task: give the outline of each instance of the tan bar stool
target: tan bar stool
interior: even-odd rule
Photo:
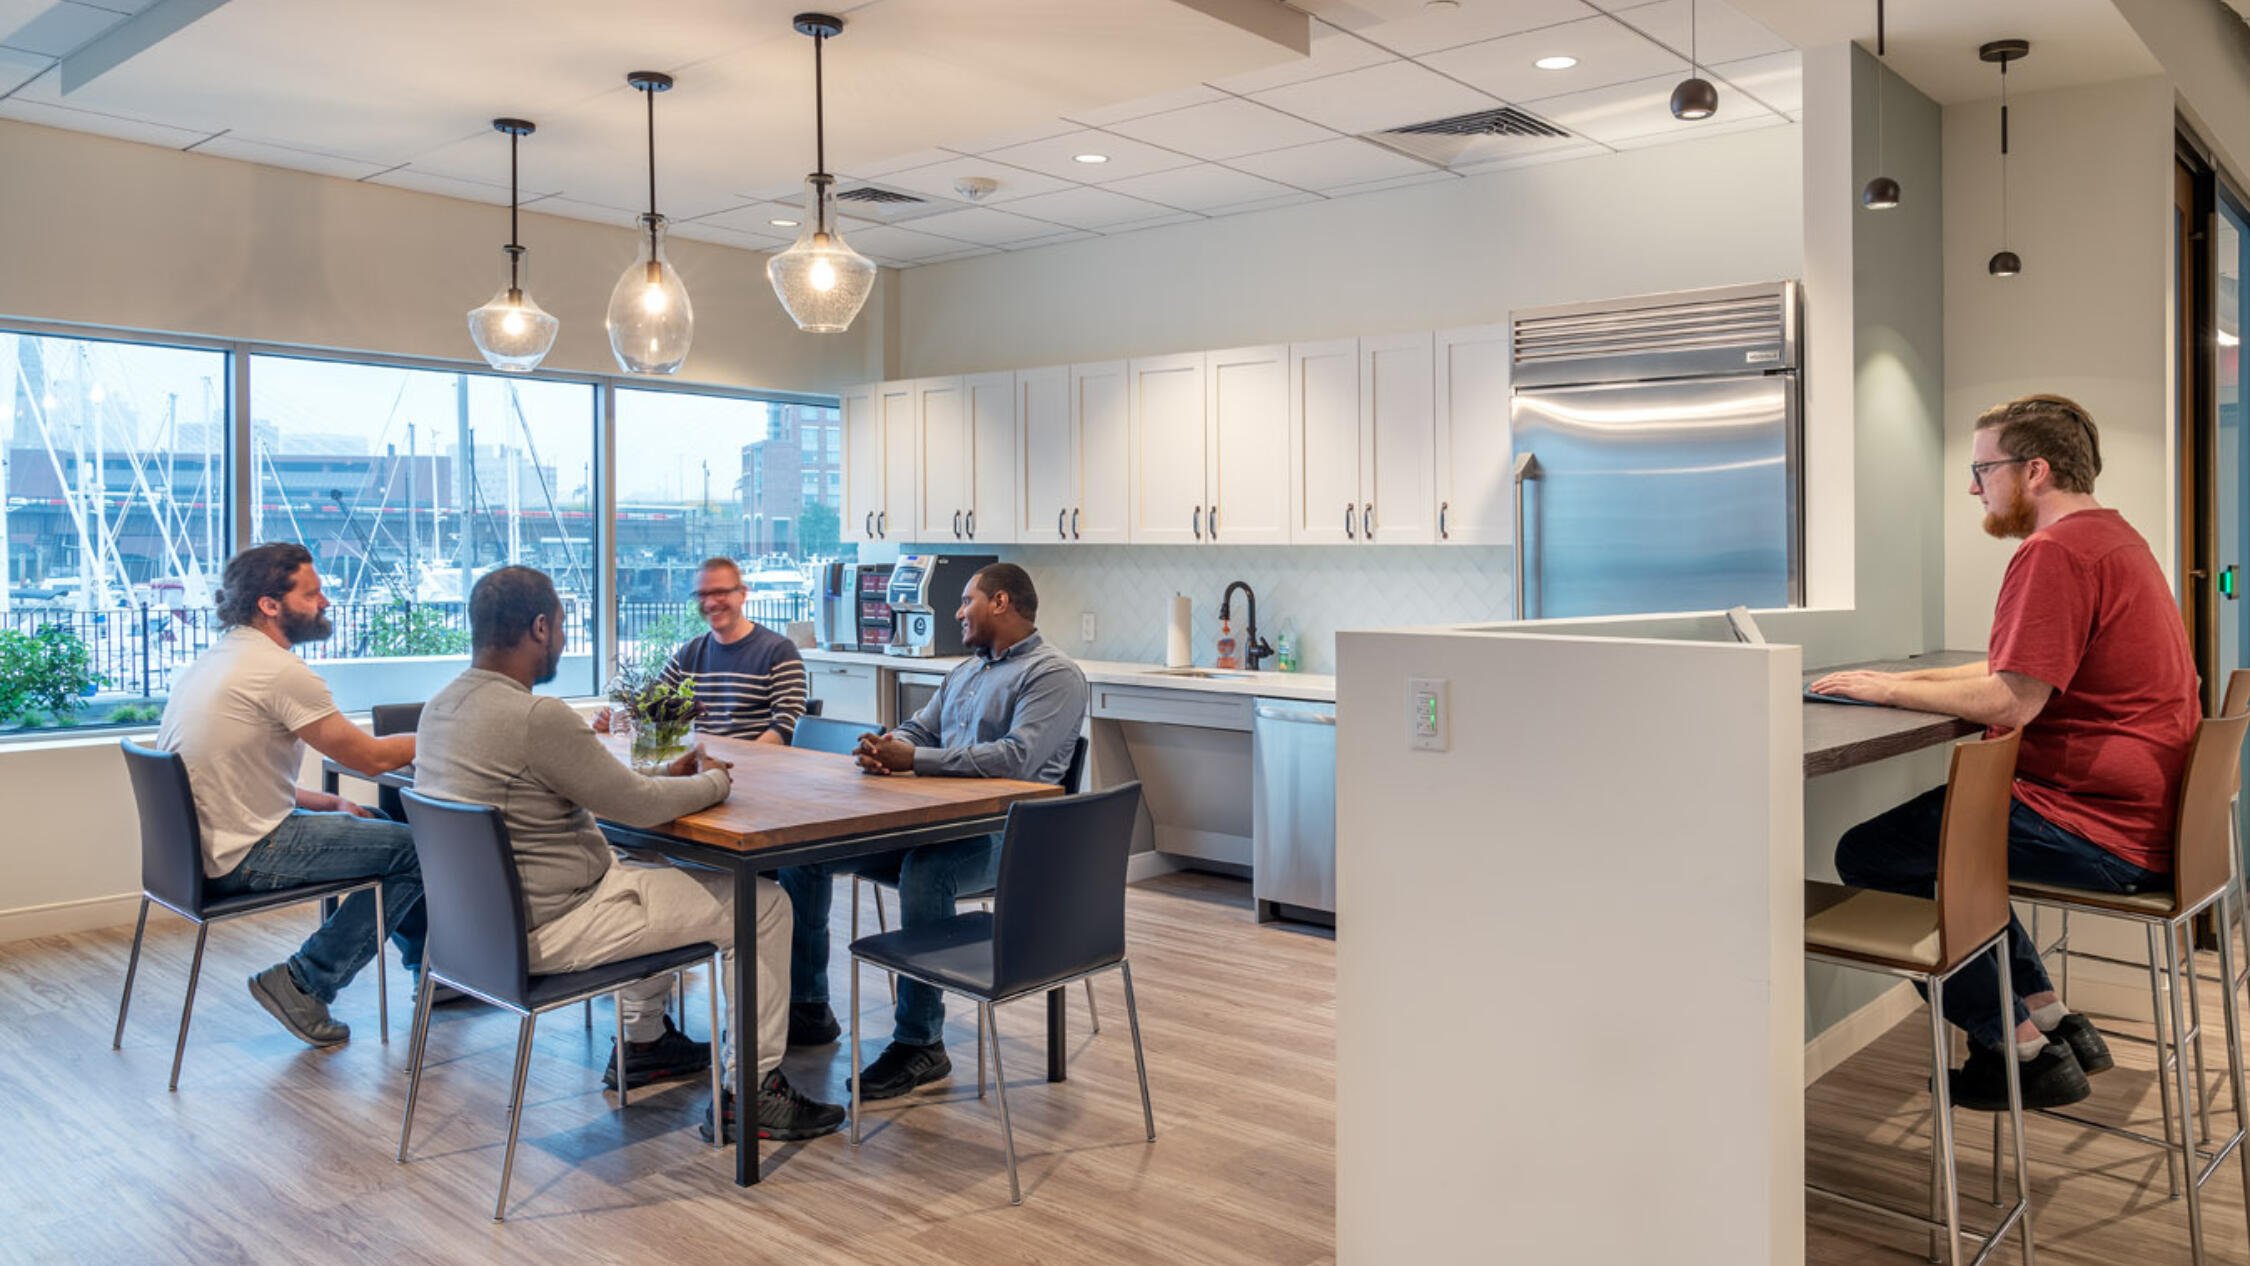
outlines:
[[[2241,889],[2232,864],[2232,801],[2238,786],[2240,753],[2250,714],[2250,673],[2236,673],[2227,693],[2226,714],[2200,722],[2182,780],[2175,832],[2173,884],[2169,891],[2121,895],[2028,883],[2011,884],[2012,897],[2039,907],[2139,922],[2149,931],[2151,1003],[2157,1037],[2159,1084],[2167,1128],[2164,1140],[2052,1109],[2042,1114],[2165,1150],[2174,1195],[2185,1195],[2192,1262],[2205,1262],[2200,1189],[2232,1153],[2240,1152],[2245,1196],[2250,1203],[2250,1151],[2243,1148],[2250,1113],[2246,1113],[2239,1005],[2236,988],[2222,987],[2228,1069],[2237,1115],[2237,1128],[2213,1152],[2197,1142],[2196,1117],[2201,1116],[2203,1144],[2212,1140],[2201,1075],[2191,1079],[2182,1053],[2195,1044],[2200,1075],[2201,1016],[2190,1014],[2196,1004],[2191,923],[2203,911],[2217,907],[2222,982],[2237,981],[2230,922],[2241,915]],[[2184,1189],[2177,1180],[2182,1168],[2190,1178]],[[2165,967],[2156,967],[2159,939]]]
[[[1951,1063],[1951,1038],[1943,1013],[1944,984],[1964,967],[1981,956],[1993,956],[2001,978],[1999,1006],[2005,1028],[2014,1030],[2014,1001],[2008,969],[2007,832],[2019,732],[2001,738],[1965,741],[1953,747],[1939,847],[1936,895],[1932,900],[1808,880],[1805,887],[1807,959],[1904,978],[1921,984],[1926,991],[1932,1046],[1933,1141],[1932,1216],[1912,1213],[1808,1183],[1808,1192],[1875,1214],[1919,1226],[1943,1237],[1953,1266],[1973,1266],[1986,1260],[2013,1227],[2019,1231],[2025,1265],[2031,1266],[2034,1254],[2024,1152],[2021,1089],[2017,1060],[2006,1060],[2010,1123],[2016,1139],[2016,1200],[1982,1239],[1975,1256],[1963,1263],[1960,1197],[1947,1072]]]

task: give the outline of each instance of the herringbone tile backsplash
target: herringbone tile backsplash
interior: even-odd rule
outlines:
[[[1286,618],[1295,620],[1301,672],[1333,673],[1336,631],[1507,619],[1512,599],[1511,550],[1491,547],[1259,547],[994,545],[981,548],[1028,569],[1040,596],[1039,625],[1048,639],[1077,658],[1159,663],[1163,660],[1169,598],[1179,592],[1192,598],[1194,662],[1208,666],[1215,660],[1219,601],[1228,582],[1241,579],[1256,591],[1260,632],[1272,643]],[[1097,635],[1090,644],[1081,637],[1081,613],[1095,614]],[[1246,614],[1239,605],[1235,617],[1238,637]]]

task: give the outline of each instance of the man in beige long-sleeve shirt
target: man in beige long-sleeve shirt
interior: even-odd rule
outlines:
[[[696,750],[664,777],[641,776],[614,758],[583,718],[561,699],[531,691],[555,676],[565,641],[561,602],[549,577],[535,569],[511,566],[487,574],[471,591],[474,665],[427,702],[419,724],[416,789],[436,798],[497,806],[510,834],[526,906],[532,971],[568,972],[700,941],[729,945],[733,939],[732,880],[716,872],[616,864],[596,817],[638,827],[654,827],[726,799],[732,785],[727,766]],[[831,1132],[842,1123],[843,1108],[808,1100],[791,1088],[778,1067],[785,1045],[790,915],[776,884],[761,878],[757,884],[756,970],[761,973],[757,1123],[761,1138],[801,1139]],[[659,981],[622,992],[628,1087],[707,1068],[709,1047],[686,1038],[663,1012],[668,983]],[[725,958],[730,1002],[736,965],[730,951]],[[615,1084],[615,1052],[604,1080]],[[724,1108],[729,1132],[734,1110],[731,1098]]]

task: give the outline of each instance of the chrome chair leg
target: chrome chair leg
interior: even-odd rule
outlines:
[[[493,1214],[494,1221],[503,1221],[520,1127],[521,1110],[536,1018],[534,1014],[526,1013],[520,1019],[510,1103],[509,1128],[498,1195]]]
[[[2176,1103],[2178,1140],[2191,1140],[2194,1132],[2189,1112],[2188,1062],[2180,1056],[2187,1046],[2187,1018],[2183,1001],[2186,996],[2180,976],[2180,941],[2185,939],[2186,929],[2180,921],[2166,922],[2164,930],[2166,968],[2171,988],[2169,1000],[2174,1059],[2173,1072],[2177,1085]],[[2197,1149],[2191,1141],[2180,1144],[2180,1160],[2185,1165],[2187,1181],[2183,1190],[2187,1208],[2191,1256],[2194,1266],[2203,1266],[2205,1259]]]
[[[889,932],[887,917],[883,896],[883,885],[879,883],[872,883],[873,894],[879,932]],[[886,972],[891,1000],[895,1005],[898,995],[898,980],[895,973]]]
[[[672,974],[672,980],[668,1000],[668,1012],[677,1017],[679,1028],[684,1032],[686,1028],[685,1015],[684,973],[676,970]]]
[[[629,1105],[629,1094],[626,1063],[627,1039],[622,1014],[621,991],[610,994],[613,1005],[613,1014],[615,1018],[615,1069],[618,1099],[620,1110]]]
[[[1945,1260],[1957,1266],[1962,1262],[1961,1223],[1957,1184],[1956,1157],[1951,1108],[1949,1079],[1942,1075],[1933,1079],[1934,1129],[1941,1158],[1940,1191],[1944,1236],[1948,1250]],[[1933,1057],[1940,1066],[1950,1066],[1950,1037],[1943,1015],[1943,980],[1931,979],[1929,987],[1929,1009]]]
[[[585,1031],[590,1034],[593,1026],[592,1007],[592,998],[587,998],[583,1005],[584,1023]]]
[[[1928,1195],[1930,1225],[1925,1259],[1934,1266],[1945,1266],[1944,1248],[1938,1226],[1943,1211],[1941,1205],[1943,1155],[1939,1125],[1940,1102],[1934,1091],[1930,1100],[1929,1167]],[[1931,1083],[1933,1087],[1946,1078],[1950,1070],[1950,1040],[1942,1046],[1933,1047],[1931,1063]]]
[[[2066,908],[2060,911],[2060,930],[2056,945],[2060,952],[2059,975],[2057,983],[2058,998],[2068,1009],[2071,958],[2070,945],[2070,911]]]
[[[433,986],[426,962],[417,992],[416,1007],[411,1028],[409,1058],[409,1085],[403,1113],[400,1140],[396,1159],[401,1165],[407,1162],[409,1144],[428,1038],[430,1000]]]
[[[1121,960],[1119,966],[1121,972],[1140,1090],[1144,1112],[1144,1122],[1147,1140],[1153,1142],[1156,1137],[1136,1005],[1129,963]]]
[[[376,929],[376,943],[375,962],[378,985],[379,1040],[384,1046],[388,1043],[387,973],[386,968],[388,929],[385,917],[385,906],[382,886],[379,881],[373,888]]]
[[[139,959],[141,952],[150,903],[146,893],[142,897],[121,998],[112,1049],[120,1049]]]
[[[720,998],[723,987],[723,954],[715,953],[708,963],[709,991],[709,1027],[711,1052],[710,1075],[712,1126],[712,1143],[714,1150],[723,1151],[727,1145],[723,1125],[722,1058],[725,1048],[720,1018]],[[738,1116],[744,1108],[738,1104]]]
[[[188,979],[168,1089],[176,1092],[192,1013],[192,1007],[197,987],[209,927],[208,923],[197,923],[197,938]]]
[[[980,1100],[985,1097],[986,1079],[985,1059],[986,1055],[985,1047],[987,1030],[985,1010],[980,1006],[977,1013],[977,1095]]]
[[[2011,1048],[2004,1059],[2008,1104],[2007,1117],[2013,1136],[2015,1164],[2016,1193],[2022,1209],[2019,1231],[2024,1266],[2035,1266],[2032,1225],[2032,1211],[2028,1188],[2028,1169],[2024,1132],[2024,1118],[2020,1066]],[[2008,1030],[2007,1039],[2012,1047],[2015,1001],[2009,958],[2010,936],[2004,932],[1995,944],[1994,953],[2000,979],[2000,1016]],[[1993,1162],[1995,1190],[1993,1203],[1998,1206],[1998,1176],[2000,1168],[2000,1151],[1996,1134]]]
[[[861,1097],[860,1010],[860,976],[858,959],[855,955],[851,960],[849,1022],[850,1037],[849,1068],[849,1142],[855,1148],[860,1144],[862,1108]]]
[[[987,1022],[982,1026],[991,1036],[994,1077],[1000,1109],[1005,1154],[1010,1190],[1010,1205],[1020,1205],[1022,1201],[1016,1157],[1006,1096],[1004,1068],[1000,1051],[996,1024],[990,1022],[992,1007],[989,1002],[979,1002],[980,1018]]]
[[[1100,1033],[1100,1020],[1090,977],[1083,982],[1088,1003],[1090,1020],[1090,1031],[1094,1034]]]
[[[2181,934],[2182,951],[2185,959],[2185,972],[2194,1064],[2194,1082],[2200,1143],[2208,1144],[2212,1137],[2209,1103],[2209,1084],[2205,1066],[2203,1032],[2203,1014],[2200,1005],[2192,925]]]
[[[2160,1109],[2163,1117],[2166,1143],[2165,1153],[2169,1198],[2180,1198],[2178,1143],[2172,1099],[2172,1083],[2167,1074],[2169,1056],[2166,1035],[2166,1014],[2163,976],[2158,964],[2160,955],[2158,929],[2153,922],[2146,926],[2148,963],[2156,1075],[2160,1096]]]
[[[2246,1107],[2246,1102],[2239,999],[2235,988],[2230,983],[2223,991],[2225,1032],[2227,1044],[2230,1087],[2234,1102],[2238,1136],[2250,1132],[2250,1107]],[[2239,887],[2223,901],[2220,914],[2221,930],[2219,951],[2223,980],[2233,982],[2236,966],[2231,935],[2226,932],[2227,906],[2233,906],[2237,915],[2242,912]],[[2250,1139],[2237,1147],[2242,1170],[2246,1207],[2250,1207]]]

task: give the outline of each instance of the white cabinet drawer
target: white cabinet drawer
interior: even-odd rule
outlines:
[[[810,661],[806,663],[808,696],[823,701],[823,716],[874,725],[883,721],[877,669],[872,666]]]
[[[1099,684],[1092,687],[1091,715],[1107,719],[1249,732],[1254,701],[1250,696],[1142,687]]]

